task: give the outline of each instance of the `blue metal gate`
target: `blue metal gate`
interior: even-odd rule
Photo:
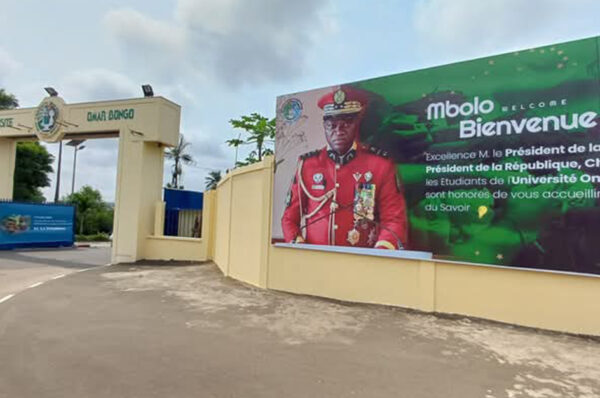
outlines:
[[[197,238],[201,237],[203,194],[202,192],[172,189],[164,188],[165,216],[164,235],[171,236],[193,237]]]

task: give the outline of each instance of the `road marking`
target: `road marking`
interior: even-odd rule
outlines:
[[[15,294],[10,294],[0,299],[0,304],[9,300],[15,296]],[[45,283],[43,282],[37,282],[27,287],[27,289],[29,289],[37,287]],[[56,280],[64,277],[68,274],[62,274],[54,276],[50,279],[52,280]],[[87,268],[75,271],[75,273],[86,271],[93,269],[98,267],[89,267],[91,268]],[[102,265],[102,267],[107,267],[113,265],[110,263],[108,264]]]

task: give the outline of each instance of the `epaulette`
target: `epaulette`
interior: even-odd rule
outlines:
[[[388,158],[389,157],[389,153],[386,151],[381,149],[374,146],[370,146],[370,144],[367,149],[368,149],[369,152],[374,154],[378,156],[380,156],[384,158]]]
[[[320,150],[314,150],[300,155],[300,159],[305,160],[309,158],[317,156],[319,154]]]

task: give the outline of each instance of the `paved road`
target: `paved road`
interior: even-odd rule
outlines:
[[[278,397],[442,397],[446,398],[551,397],[598,397],[600,393],[600,344],[596,341],[464,319],[447,319],[390,308],[345,304],[321,299],[260,290],[223,277],[213,264],[177,267],[127,266],[104,267],[70,275],[22,292],[0,306],[0,397],[78,397]]]
[[[85,248],[73,249],[66,249],[22,250],[0,251],[0,300],[6,297],[20,292],[33,285],[45,282],[61,275],[65,275],[83,269],[108,264],[110,260],[110,248]]]

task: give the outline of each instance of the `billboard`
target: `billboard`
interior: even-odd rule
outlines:
[[[435,259],[485,264],[600,274],[600,191],[600,37],[584,39],[298,93],[278,97],[272,241],[397,249],[402,248],[432,252]]]
[[[73,206],[61,205],[32,204],[9,202],[0,202],[0,249],[10,249],[20,247],[35,247],[68,246],[74,245],[74,225],[75,211]]]

